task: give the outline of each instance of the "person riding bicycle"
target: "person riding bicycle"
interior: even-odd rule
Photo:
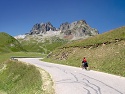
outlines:
[[[85,68],[87,71],[88,64],[86,58],[84,57],[82,61],[82,68]]]

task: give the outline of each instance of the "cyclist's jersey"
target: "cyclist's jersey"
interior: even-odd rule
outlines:
[[[87,62],[87,61],[84,57],[83,62],[83,63]]]

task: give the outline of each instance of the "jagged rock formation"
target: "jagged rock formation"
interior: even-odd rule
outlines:
[[[29,34],[31,35],[36,34],[40,34],[44,33],[44,34],[48,31],[53,30],[51,31],[56,31],[56,28],[54,27],[53,26],[50,22],[45,23],[35,24]]]
[[[72,35],[74,39],[75,37],[76,39],[79,38],[91,36],[98,34],[98,33],[97,29],[92,28],[87,24],[85,20],[79,20],[81,21],[77,21],[70,24],[66,22],[67,23],[63,23],[60,27],[61,32],[65,34],[63,35],[68,35],[66,36]]]
[[[58,29],[53,26],[50,22],[45,23],[35,24],[29,34],[30,35],[35,35],[33,34],[38,35],[36,34],[40,35],[38,34],[44,35],[42,34],[46,35],[44,34],[49,34],[49,31],[61,32],[57,34],[64,36],[62,37],[65,38],[70,39],[74,39],[85,38],[91,36],[96,35],[98,34],[98,30],[90,27],[86,22],[85,20],[79,20],[81,21],[76,21],[71,23],[71,24],[67,22],[66,23],[62,23]]]

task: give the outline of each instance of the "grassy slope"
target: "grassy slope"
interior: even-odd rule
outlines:
[[[1,55],[0,56],[0,94],[1,92],[1,91],[6,93],[9,94],[33,94],[39,90],[39,92],[43,92],[42,91],[41,86],[42,84],[40,74],[38,70],[33,66],[29,65],[27,67],[27,65],[20,62],[15,61],[11,61],[8,59],[12,56],[28,56],[32,55],[37,56],[35,55],[40,56],[40,54],[28,53],[27,54],[22,52],[16,52],[11,53],[5,53]],[[39,94],[41,93],[37,93]]]
[[[46,90],[43,90],[42,85],[44,85],[45,81],[45,79],[43,83],[43,75],[40,74],[41,70],[43,74],[44,71],[44,74],[48,75],[45,71],[39,69],[40,71],[35,67],[31,65],[27,65],[23,63],[15,61],[9,61],[10,57],[14,56],[19,57],[43,57],[43,55],[41,53],[25,52],[21,45],[16,39],[9,35],[3,32],[0,32],[0,65],[0,94],[46,94],[47,91],[47,93],[48,94],[53,94],[54,91],[52,87],[52,82],[50,86],[49,86],[51,90],[47,89],[47,90],[44,88]],[[47,78],[50,79],[50,77]],[[46,83],[45,85],[47,86]]]
[[[0,55],[0,94],[2,93],[3,94],[55,94],[53,93],[54,91],[52,87],[53,84],[52,81],[50,82],[49,89],[47,87],[47,91],[44,87],[44,91],[42,87],[44,85],[48,86],[48,83],[47,85],[43,83],[47,83],[42,79],[46,76],[43,75],[49,76],[44,70],[40,70],[39,68],[39,72],[37,68],[31,65],[27,65],[23,63],[15,61],[11,61],[9,60],[11,56],[28,57],[43,57],[40,53],[26,52],[28,53],[22,52],[12,52],[14,53],[10,52],[12,53],[5,53]],[[47,77],[47,79],[50,79],[50,77]],[[42,76],[41,74],[42,72]]]
[[[56,48],[66,43],[68,41],[61,39],[60,39],[57,37],[53,37],[45,39],[44,39],[44,42],[42,42],[43,40],[41,39],[37,39],[37,37],[33,38],[32,36],[27,36],[30,38],[27,40],[19,40],[23,48],[30,52],[39,52],[47,54],[49,53]]]
[[[81,65],[81,61],[84,56],[86,57],[89,63],[89,67],[94,70],[101,71],[117,75],[124,76],[125,76],[125,56],[125,27],[123,27],[113,30],[110,31],[103,34],[98,35],[84,40],[73,41],[72,43],[69,43],[64,46],[60,47],[60,48],[55,50],[50,56],[50,58],[47,58],[46,61],[50,61],[52,62],[64,64],[74,66],[80,67]]]
[[[14,38],[8,34],[3,32],[0,32],[0,53],[9,52],[15,52],[20,51],[24,51],[24,50],[21,46],[19,42]]]
[[[42,93],[37,93],[39,94],[43,93],[42,92],[41,85],[42,87],[41,76],[38,74],[40,74],[38,70],[37,71],[35,67],[30,65],[28,66],[20,62],[12,61],[8,61],[4,63],[1,66],[3,65],[2,69],[0,73],[1,73],[0,78],[0,89],[7,93],[8,94],[34,94],[39,91],[40,92]]]

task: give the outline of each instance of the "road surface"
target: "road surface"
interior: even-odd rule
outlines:
[[[54,85],[56,94],[125,94],[125,78],[123,77],[113,75],[100,72],[90,70],[90,71],[83,70],[80,68],[68,66],[56,64],[44,62],[39,60],[39,58],[19,58],[18,60],[32,64],[45,70],[51,75],[54,82]]]

